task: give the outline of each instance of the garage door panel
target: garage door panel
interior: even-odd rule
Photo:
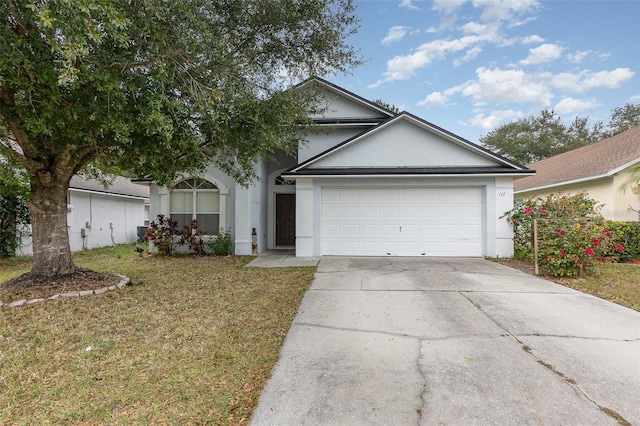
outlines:
[[[342,227],[342,233],[346,235],[359,235],[362,233],[360,224],[347,224]]]
[[[329,205],[325,204],[323,208],[323,217],[327,219],[336,218],[341,218],[341,214],[342,210],[340,206]]]
[[[386,204],[397,204],[401,201],[400,198],[400,191],[398,190],[388,191],[390,190],[375,189],[374,191],[379,192],[379,199],[381,203]],[[368,192],[368,189],[364,190]]]
[[[365,218],[379,218],[381,215],[380,211],[380,207],[376,206],[363,205],[361,208],[362,217]]]
[[[364,224],[362,227],[362,233],[365,238],[374,238],[378,237],[381,233],[380,230],[380,226],[377,224]]]
[[[360,218],[361,216],[361,211],[360,207],[354,206],[346,206],[342,208],[342,217],[345,218]]]
[[[482,252],[482,193],[480,188],[324,188],[323,193],[323,255],[352,255],[375,256],[379,255],[432,256],[480,256]]]
[[[399,206],[382,206],[380,210],[381,212],[381,217],[386,218],[398,218],[400,215],[400,210]]]
[[[340,224],[332,223],[325,223],[324,228],[324,233],[325,235],[330,237],[334,236],[338,236],[341,234],[341,230],[342,226]]]
[[[392,236],[397,236],[399,233],[400,224],[398,223],[394,223],[396,224],[384,224],[381,226],[381,230],[383,235]]]
[[[378,190],[368,190],[366,191],[362,191],[361,194],[361,199],[362,203],[369,204],[378,204],[382,201],[380,198],[380,191]]]

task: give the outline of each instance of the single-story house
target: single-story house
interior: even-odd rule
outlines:
[[[325,80],[314,78],[299,85],[316,84],[323,90],[327,108],[322,116],[313,117],[327,132],[309,135],[293,157],[280,153],[274,161],[264,161],[254,164],[258,180],[246,189],[212,165],[200,176],[187,176],[166,187],[150,182],[150,214],[152,219],[159,214],[170,216],[181,224],[196,218],[206,233],[215,234],[219,228],[229,230],[234,240],[236,255],[252,254],[252,240],[257,243],[257,253],[269,249],[294,249],[297,257],[329,255],[370,256],[511,256],[513,252],[512,228],[501,216],[513,206],[513,180],[518,177],[533,175],[533,171],[407,112],[397,114]]]
[[[118,244],[133,242],[138,239],[137,228],[148,225],[149,205],[149,187],[133,183],[128,178],[117,176],[106,188],[100,181],[76,175],[71,180],[68,195],[67,218],[70,247],[72,251],[77,251]],[[17,250],[17,255],[29,255],[33,254],[29,229],[23,230],[22,245]]]
[[[638,210],[640,210],[639,185],[627,185],[626,191],[622,189],[630,180],[630,168],[640,162],[640,125],[631,129],[593,144],[557,155],[528,165],[531,168],[537,170],[535,175],[516,180],[514,186],[515,199],[526,199],[546,196],[552,193],[561,192],[568,194],[587,192],[590,197],[603,205],[602,213],[605,218],[618,221],[639,221]]]

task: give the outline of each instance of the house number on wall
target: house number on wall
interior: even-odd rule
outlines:
[[[504,197],[506,194],[506,192],[499,192],[497,193],[498,197]]]

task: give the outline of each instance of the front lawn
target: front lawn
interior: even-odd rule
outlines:
[[[563,278],[548,276],[542,277],[562,285],[627,307],[635,310],[640,311],[640,265],[620,263],[616,264],[608,263],[597,263],[592,273],[587,273],[577,278]],[[523,261],[515,259],[493,259],[498,262],[525,272],[533,274],[533,262]]]
[[[559,284],[581,291],[635,310],[640,312],[640,265],[620,263],[622,264],[598,264],[592,274],[576,278],[549,278],[553,281]]]
[[[265,269],[243,268],[250,259],[245,257],[203,257],[139,258],[130,244],[78,253],[74,257],[80,267],[120,273],[130,277],[134,285],[100,295],[57,299],[17,308],[0,307],[0,424],[247,424],[259,396],[278,358],[280,348],[301,300],[313,277],[314,267]],[[31,268],[28,259],[0,260],[0,283],[15,277]]]

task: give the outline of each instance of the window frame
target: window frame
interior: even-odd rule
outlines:
[[[172,215],[191,215],[191,220],[197,219],[197,215],[208,215],[217,216],[218,222],[218,228],[222,227],[221,218],[221,192],[218,186],[214,183],[206,179],[197,177],[192,177],[183,179],[175,183],[169,192],[169,217],[172,218]],[[191,204],[190,211],[173,211],[171,207],[171,198],[173,193],[191,193]],[[217,194],[218,199],[217,202],[218,207],[217,211],[198,211],[198,204],[197,202],[199,193],[206,193]],[[213,233],[205,233],[205,235],[218,235],[220,229],[215,229]],[[189,188],[175,188],[181,184],[189,185]],[[205,184],[212,187],[202,188],[198,186]]]

